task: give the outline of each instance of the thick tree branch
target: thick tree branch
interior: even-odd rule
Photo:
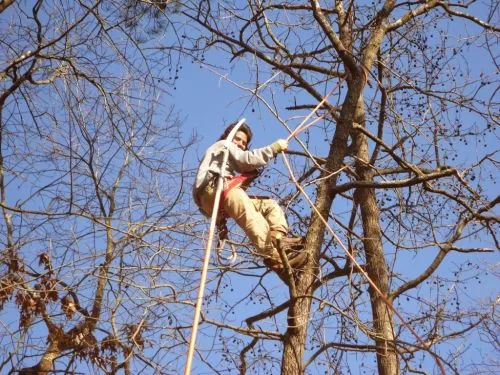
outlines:
[[[439,1],[438,4],[441,7],[450,15],[469,20],[486,29],[491,30],[496,32],[500,31],[500,27],[497,26],[492,24],[487,23],[480,19],[479,18],[467,13],[461,12],[451,8],[450,4],[444,1]]]

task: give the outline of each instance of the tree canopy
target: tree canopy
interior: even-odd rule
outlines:
[[[235,263],[216,255],[212,258],[193,372],[301,373],[479,373],[498,368],[497,308],[498,194],[496,186],[498,171],[498,10],[495,3],[430,1],[214,1],[38,1],[33,5],[23,1],[1,3],[0,124],[0,186],[2,255],[0,301],[4,328],[1,372],[42,373],[53,371],[119,373],[180,373],[184,365],[206,236],[206,220],[198,214],[190,200],[190,187],[196,164],[192,136],[186,133],[175,109],[165,104],[174,84],[182,85],[188,74],[178,63],[187,60],[239,88],[244,102],[264,112],[265,127],[290,132],[304,120],[307,128],[298,134],[289,153],[266,171],[252,189],[280,200],[295,233],[306,236],[307,266],[283,282],[254,256],[247,239],[233,225],[226,248],[239,252]]]

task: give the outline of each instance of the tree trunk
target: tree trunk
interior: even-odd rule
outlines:
[[[385,260],[381,237],[380,214],[377,204],[374,189],[360,188],[355,191],[355,201],[359,204],[363,230],[363,242],[366,260],[366,270],[370,278],[381,292],[387,297],[389,293],[388,268]],[[394,344],[394,325],[392,312],[374,288],[370,285],[369,290],[374,328],[376,335],[374,339],[376,344],[378,371],[378,375],[394,375],[400,373],[399,362]],[[372,181],[374,173],[369,164],[369,154],[366,136],[358,133],[354,137],[354,149],[357,155],[356,170],[359,179],[363,181]],[[365,126],[364,111],[364,102],[362,96],[359,101],[355,118],[358,124]]]
[[[303,374],[302,361],[304,356],[307,336],[308,318],[310,316],[311,298],[298,298],[291,301],[288,313],[288,328],[284,336],[284,349],[282,359],[281,375],[296,375]],[[324,238],[325,225],[314,211],[306,239],[305,248],[310,255],[304,271],[300,273],[296,280],[297,297],[314,294],[313,283],[317,279],[319,260]],[[331,171],[336,171],[341,167],[346,153],[349,133],[352,123],[352,117],[348,113],[354,113],[354,108],[357,101],[355,91],[348,94],[341,115],[342,120],[337,123],[337,128],[329,152],[325,166],[325,171],[321,173],[326,176]],[[333,189],[336,185],[337,173],[326,179],[319,184],[317,197],[315,205],[322,216],[328,218],[334,196]]]
[[[284,348],[282,360],[281,374],[286,375],[294,375],[303,374],[302,363],[305,349],[307,333],[307,322],[310,310],[310,299],[303,298],[293,303],[288,312],[288,322],[289,326],[284,338]]]
[[[364,245],[366,260],[366,268],[368,275],[381,292],[386,296],[388,295],[388,278],[387,269],[380,237],[379,214],[373,190],[369,189],[359,189],[356,193],[359,200],[364,234]],[[372,309],[372,314],[374,327],[376,334],[375,340],[377,351],[378,375],[392,375],[399,374],[399,363],[396,351],[394,345],[394,324],[392,314],[390,310],[374,288],[370,286],[369,291]]]

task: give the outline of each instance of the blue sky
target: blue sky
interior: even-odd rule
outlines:
[[[186,60],[181,63],[182,67],[175,88],[170,90],[170,95],[163,95],[162,102],[165,106],[174,105],[184,120],[185,136],[195,131],[200,135],[200,143],[192,149],[186,162],[190,168],[196,168],[197,158],[201,156],[207,146],[217,139],[227,124],[243,117],[252,125],[255,135],[252,144],[255,147],[266,145],[278,138],[285,138],[288,134],[282,125],[272,117],[264,106],[249,102],[249,93],[241,90],[214,73],[207,67],[200,68],[199,64]],[[498,252],[482,256],[454,254],[442,265],[438,272],[438,276],[448,276],[471,260],[476,264],[497,264],[500,259]],[[491,273],[479,281],[471,280],[465,293],[471,293],[474,297],[498,295],[498,282],[497,275]],[[224,302],[233,302],[253,286],[244,278],[236,277],[231,281],[233,291],[228,290],[214,303],[215,307],[210,312],[217,313],[217,307],[224,309]],[[405,267],[401,269],[407,275],[416,274],[427,265],[426,261],[431,258],[432,249],[427,257],[414,259],[412,254],[400,256]],[[238,307],[235,315],[231,315],[228,320],[234,316],[234,323],[239,324],[243,318],[256,311],[260,311],[263,307],[253,301],[243,301]],[[227,72],[231,78],[239,82],[247,82],[245,65],[240,61],[232,63]],[[286,290],[281,282],[275,279],[270,281],[270,285],[274,285],[275,298],[274,303],[281,301],[287,297]],[[472,69],[482,69],[483,56],[474,53],[468,62]],[[293,95],[280,93],[279,103],[282,107],[293,101]],[[279,170],[283,170],[280,160],[269,168],[276,177]],[[318,154],[323,155],[327,145],[321,141],[311,145],[319,148]],[[219,56],[209,56],[222,67],[228,62]],[[471,148],[463,146],[460,150],[465,159],[471,155]],[[459,22],[451,25],[452,33],[458,33],[462,26]],[[338,200],[334,204],[334,213],[339,214],[343,209]],[[294,140],[289,148],[300,149]],[[295,120],[289,123],[292,127],[299,122]],[[489,186],[493,195],[496,186]],[[200,343],[209,345],[210,341],[204,342],[202,337]],[[214,287],[212,283],[208,288],[212,291]],[[203,248],[205,244],[199,243],[199,248]],[[296,114],[284,113],[288,117]],[[480,354],[473,351],[472,355],[477,354],[476,359]],[[468,303],[476,303],[471,298]],[[304,102],[309,102],[310,98],[306,98]],[[493,142],[492,147],[499,147]],[[300,114],[306,115],[306,111]],[[482,348],[478,345],[478,351]]]

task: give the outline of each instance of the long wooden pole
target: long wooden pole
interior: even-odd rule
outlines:
[[[205,253],[204,261],[202,270],[200,283],[193,322],[189,348],[186,363],[184,374],[187,375],[191,374],[192,361],[194,353],[199,321],[203,299],[212,245],[221,196],[223,188],[224,181],[225,167],[228,160],[229,153],[228,146],[229,144],[240,127],[245,121],[244,117],[236,124],[227,137],[224,144],[224,153],[221,168],[217,182],[216,194],[212,213]]]

